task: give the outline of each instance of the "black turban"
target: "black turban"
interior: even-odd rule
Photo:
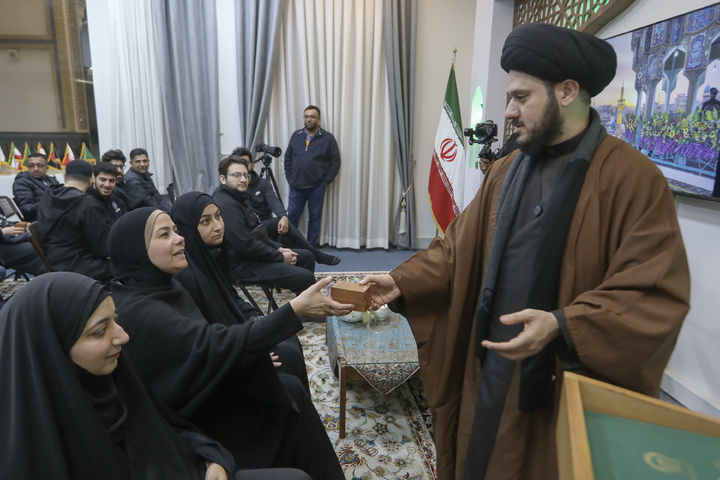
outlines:
[[[548,24],[532,23],[518,26],[508,36],[503,47],[501,58],[501,67],[507,72],[513,70],[535,76],[543,80],[558,82],[568,79],[574,80],[593,97],[600,93],[615,76],[617,61],[614,49],[608,42],[585,33]]]

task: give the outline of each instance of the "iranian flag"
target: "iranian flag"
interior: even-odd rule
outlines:
[[[428,194],[433,216],[437,228],[443,235],[449,224],[461,212],[460,205],[463,199],[465,151],[461,117],[455,73],[453,64],[451,68],[436,136],[428,187]]]

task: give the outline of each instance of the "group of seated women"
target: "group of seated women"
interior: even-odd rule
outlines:
[[[146,207],[126,213],[111,229],[109,247],[114,275],[111,295],[99,282],[71,272],[41,275],[19,291],[0,312],[0,424],[0,478],[107,479],[344,479],[343,471],[310,399],[302,349],[295,334],[303,328],[298,316],[346,315],[353,306],[336,303],[320,291],[331,279],[323,279],[279,309],[264,317],[240,298],[233,287],[223,245],[224,225],[211,196],[193,191],[177,199],[171,215]]]

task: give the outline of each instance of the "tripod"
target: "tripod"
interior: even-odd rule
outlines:
[[[263,165],[262,170],[261,168],[260,178],[265,178],[269,180],[272,186],[277,198],[281,205],[285,208],[280,195],[276,180],[270,165],[272,161],[272,157],[267,154],[263,154],[258,160],[262,161]]]

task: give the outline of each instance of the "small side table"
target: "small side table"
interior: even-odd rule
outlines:
[[[399,314],[391,313],[385,321],[366,326],[362,322],[348,323],[335,317],[328,317],[326,339],[331,367],[338,377],[340,385],[339,438],[345,438],[347,381],[364,379],[381,394],[387,395],[406,381],[419,374],[419,367],[416,342],[406,319]]]

